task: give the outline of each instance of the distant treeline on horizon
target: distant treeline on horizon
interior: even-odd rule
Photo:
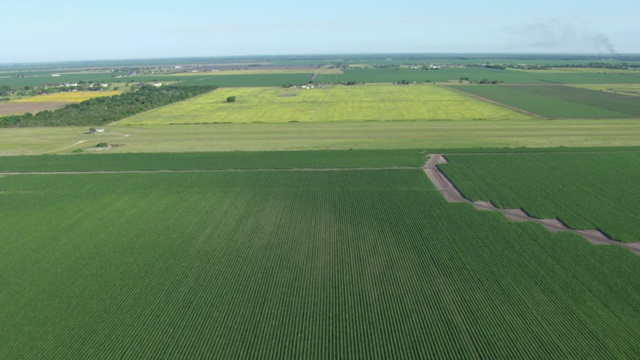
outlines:
[[[130,66],[162,66],[186,64],[198,65],[203,64],[218,64],[276,62],[312,62],[377,61],[395,61],[462,60],[466,61],[475,60],[520,60],[529,61],[534,60],[555,61],[640,61],[640,54],[575,54],[495,53],[380,53],[376,54],[312,54],[282,55],[264,55],[193,57],[99,60],[42,62],[10,63],[0,64],[0,70],[10,70],[25,67],[52,68],[63,67],[67,68],[82,67],[107,67]]]

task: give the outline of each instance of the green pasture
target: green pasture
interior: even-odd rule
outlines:
[[[518,108],[549,118],[640,118],[640,103],[637,98],[629,96],[574,87],[557,85],[547,85],[543,86],[537,85],[522,86],[494,85],[463,85],[454,87],[456,89],[494,101]]]
[[[176,79],[180,81],[179,85],[193,86],[204,85],[212,85],[222,87],[266,87],[290,85],[297,85],[306,84],[311,80],[313,71],[307,73],[261,74],[222,75],[187,76],[189,77],[181,76],[169,75],[162,77],[154,77],[159,80],[166,79]]]
[[[566,146],[571,147],[640,146],[640,120],[561,120],[491,121],[410,121],[295,123],[211,124],[189,125],[106,126],[106,133],[91,135],[86,127],[29,128],[0,128],[0,155],[40,154],[47,153],[68,153],[92,147],[101,142],[119,145],[98,154],[113,152],[181,152],[350,149],[417,149],[438,148],[445,149],[458,148],[547,147]]]
[[[462,192],[470,199],[477,200],[493,201],[497,206],[505,208],[522,208],[533,216],[539,218],[558,218],[574,229],[599,229],[615,239],[621,241],[633,242],[640,241],[640,224],[637,220],[640,191],[638,184],[640,177],[640,152],[621,153],[598,152],[594,149],[595,153],[513,154],[485,155],[448,155],[449,164],[439,166]]]
[[[101,81],[106,82],[122,81],[122,79],[114,79],[108,72],[100,73],[67,73],[61,72],[58,76],[54,77],[50,71],[46,73],[38,74],[27,74],[9,73],[0,75],[0,86],[7,85],[13,88],[22,88],[26,86],[38,86],[47,84],[72,83],[81,81],[88,82],[97,82]]]
[[[600,91],[618,94],[620,95],[635,96],[637,97],[640,96],[640,84],[577,84],[572,86],[591,90]]]
[[[619,246],[594,246],[575,234],[552,234],[536,223],[513,223],[497,212],[480,212],[466,204],[448,204],[420,169],[395,170],[240,171],[61,175],[6,175],[0,178],[0,217],[0,357],[5,359],[242,358],[493,358],[637,358],[640,354],[640,310],[636,305],[640,300],[640,257]],[[137,158],[141,169],[148,163],[176,163],[169,153]],[[217,158],[195,154],[184,168],[204,169]],[[326,167],[342,164],[349,151],[324,155]],[[226,165],[232,168],[261,154],[245,155]],[[386,164],[414,163],[415,154],[406,153],[408,159]],[[273,163],[292,164],[287,152]]]
[[[415,120],[519,120],[531,118],[530,116],[497,106],[439,87],[431,85],[419,86],[382,85],[380,86],[336,86],[308,89],[260,88],[220,89],[208,94],[120,121],[118,125],[146,125],[215,123],[286,122],[297,121],[301,122]],[[236,102],[227,104],[226,100],[230,96],[236,96]]]

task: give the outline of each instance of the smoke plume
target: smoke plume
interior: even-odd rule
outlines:
[[[597,52],[606,51],[612,54],[617,53],[614,46],[607,35],[601,32],[595,31],[584,26],[577,26],[572,22],[556,18],[544,18],[532,23],[508,26],[505,30],[508,35],[513,38],[518,47],[542,49],[560,52]]]

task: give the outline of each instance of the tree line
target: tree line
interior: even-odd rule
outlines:
[[[76,104],[70,104],[60,109],[52,111],[43,111],[34,115],[29,113],[22,115],[0,117],[0,127],[24,127],[47,126],[75,126],[102,125],[117,121],[133,115],[176,102],[214,90],[216,86],[166,86],[158,87],[146,85],[126,93],[109,97],[102,97],[90,99]]]

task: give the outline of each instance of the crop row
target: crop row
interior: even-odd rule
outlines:
[[[570,358],[637,357],[640,353],[636,339],[640,333],[638,257],[616,247],[598,248],[571,234],[552,234],[536,224],[512,224],[497,213],[481,213],[467,205],[446,203],[420,170],[123,174],[12,176],[0,178],[0,219],[0,344],[0,358],[472,358]]]
[[[454,87],[465,92],[486,98],[510,106],[519,108],[549,118],[585,118],[589,119],[636,118],[640,116],[640,106],[636,97],[574,87],[557,85],[526,85],[510,86],[506,85],[496,86],[463,85]]]

